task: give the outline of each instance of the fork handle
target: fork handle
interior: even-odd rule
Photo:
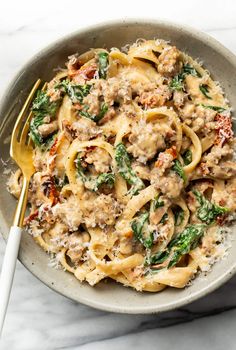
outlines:
[[[19,248],[21,237],[22,232],[22,228],[16,226],[12,226],[8,238],[7,245],[3,262],[1,274],[0,279],[0,335],[1,335],[6,313],[10,295],[11,288],[12,286],[15,269]]]
[[[29,179],[23,176],[22,188],[15,213],[13,224],[10,230],[7,243],[5,254],[3,262],[2,269],[0,277],[0,338],[4,322],[8,304],[15,271],[16,264],[20,243],[22,232],[23,221],[27,203],[28,190],[29,186]]]

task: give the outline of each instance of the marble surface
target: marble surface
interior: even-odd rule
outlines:
[[[103,312],[72,302],[50,290],[28,272],[22,265],[18,262],[14,284],[3,335],[0,345],[0,349],[27,350],[81,349],[85,350],[126,349],[160,349],[164,350],[177,349],[187,349],[196,350],[200,348],[208,350],[236,349],[236,335],[235,331],[236,317],[236,276],[224,286],[208,296],[181,309],[159,315],[122,315]],[[14,74],[30,56],[53,40],[78,28],[104,20],[115,18],[136,17],[163,18],[193,26],[210,34],[236,54],[236,2],[232,0],[219,1],[191,0],[171,0],[161,3],[156,0],[148,0],[135,2],[124,0],[114,3],[105,0],[85,2],[76,0],[64,1],[57,0],[35,2],[23,0],[11,2],[0,1],[0,96]],[[6,245],[0,237],[0,267]]]

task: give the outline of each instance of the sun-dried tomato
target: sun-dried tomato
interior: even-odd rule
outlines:
[[[53,177],[49,176],[43,183],[44,189],[44,194],[48,197],[51,202],[52,205],[54,205],[58,203],[59,199],[59,193],[56,187]]]
[[[163,152],[160,153],[156,162],[155,163],[155,167],[161,168],[164,163],[164,159],[167,154],[171,155],[174,158],[172,159],[176,159],[177,157],[177,153],[176,146],[173,146],[167,149]]]
[[[216,133],[217,135],[215,140],[215,144],[217,145],[221,145],[221,146],[228,140],[232,139],[233,136],[232,123],[230,116],[224,116],[220,114],[217,114],[215,118],[216,124]]]
[[[50,149],[49,154],[51,156],[55,155],[57,150],[58,144],[58,138],[55,138],[55,139]]]
[[[38,217],[38,209],[37,209],[27,217],[24,219],[24,225],[27,225],[32,221]]]

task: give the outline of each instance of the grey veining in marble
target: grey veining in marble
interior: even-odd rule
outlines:
[[[223,349],[232,350],[236,349],[236,276],[225,285],[210,295],[184,308],[159,315],[122,315],[103,312],[72,302],[50,290],[28,272],[22,265],[18,262],[12,295],[6,320],[3,337],[0,343],[0,349],[27,350],[81,349],[85,350],[128,349],[160,349],[164,350],[177,349],[210,349],[219,350]],[[194,26],[208,33],[216,38],[236,54],[236,2],[232,0],[220,1],[188,0],[162,2],[154,0],[145,0],[145,8],[142,1],[136,2],[134,7],[132,1],[120,0],[115,7],[105,0],[85,2],[73,0],[67,2],[42,0],[38,2],[23,0],[16,2],[0,2],[0,45],[1,49],[0,62],[0,95],[13,75],[30,56],[55,39],[82,26],[113,18],[126,17],[160,17]],[[0,267],[2,261],[5,245],[0,237]]]

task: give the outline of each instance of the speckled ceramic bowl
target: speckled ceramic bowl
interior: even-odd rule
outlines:
[[[6,161],[9,157],[9,136],[13,127],[15,119],[34,81],[39,77],[43,80],[50,80],[54,74],[53,68],[63,66],[68,56],[76,52],[82,53],[92,47],[121,47],[128,43],[133,43],[138,38],[161,38],[170,41],[182,50],[188,52],[192,57],[200,59],[210,71],[214,79],[219,80],[227,95],[235,111],[236,107],[236,57],[215,40],[208,36],[195,30],[170,23],[157,20],[121,20],[98,25],[81,30],[66,37],[52,44],[32,58],[22,69],[13,80],[2,99],[0,107],[0,150],[2,159]],[[191,286],[181,290],[168,288],[159,293],[140,293],[112,282],[102,283],[93,288],[86,284],[81,284],[69,273],[48,267],[49,257],[33,240],[26,232],[23,236],[20,249],[19,258],[23,265],[44,283],[56,291],[73,300],[104,310],[125,313],[155,313],[177,308],[193,301],[209,293],[229,279],[236,272],[236,240],[232,242],[232,246],[226,259],[216,264],[208,275],[197,277]],[[15,207],[15,199],[7,192],[5,184],[6,178],[3,174],[3,166],[0,161],[0,225],[3,236],[6,240]]]

